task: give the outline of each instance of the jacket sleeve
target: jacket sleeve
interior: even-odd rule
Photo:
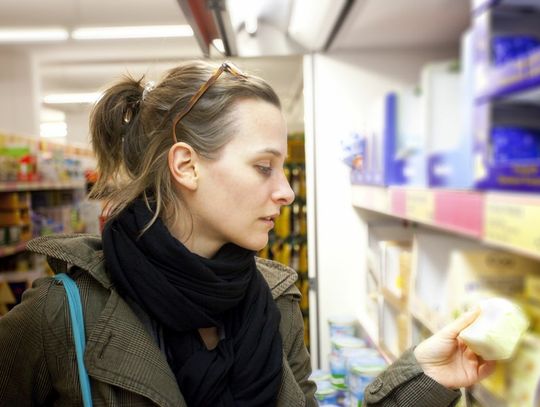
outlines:
[[[288,305],[291,321],[291,328],[289,333],[284,340],[287,342],[285,348],[288,349],[287,358],[288,362],[296,381],[305,395],[307,407],[315,407],[318,405],[314,395],[316,388],[315,383],[309,379],[311,372],[311,363],[310,356],[304,342],[304,323],[298,300],[295,298],[290,301]]]
[[[22,302],[0,319],[0,406],[29,406],[46,404],[48,396],[52,393],[52,386],[49,377],[42,339],[42,323],[45,319],[44,312],[48,288],[52,280],[48,278],[48,282],[44,282],[38,287],[27,290],[23,295]]]
[[[424,374],[420,366],[417,362],[412,348],[404,353],[401,357],[376,378],[366,389],[364,393],[365,405],[369,407],[454,407],[459,400],[461,394],[459,390],[451,390],[441,385],[437,382]]]

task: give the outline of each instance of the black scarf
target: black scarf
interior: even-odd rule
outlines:
[[[139,239],[139,233],[152,217],[152,213],[142,201],[136,201],[119,215],[107,223],[103,232],[103,245],[107,269],[120,295],[134,301],[162,326],[168,361],[176,377],[179,387],[189,406],[199,407],[210,406],[275,406],[280,387],[282,374],[282,342],[279,330],[280,314],[268,286],[256,266],[253,252],[231,244],[224,245],[212,259],[206,259],[191,252],[173,236],[159,218]],[[225,336],[214,350],[206,350],[196,329],[206,327],[221,327]]]

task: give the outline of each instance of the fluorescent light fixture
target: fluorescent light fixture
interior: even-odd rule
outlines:
[[[309,50],[321,50],[324,46],[341,12],[346,4],[346,0],[317,0],[316,4],[311,0],[295,0],[292,7],[288,30],[289,35],[297,42]]]
[[[40,124],[40,137],[45,138],[63,138],[67,137],[67,124],[64,122],[45,122]]]
[[[225,54],[225,50],[224,45],[222,39],[218,38],[212,40],[212,44],[221,54]]]
[[[33,42],[62,41],[68,40],[69,36],[67,29],[57,28],[34,28],[30,29],[12,28],[2,28],[0,31],[0,43],[10,43]]]
[[[186,37],[193,36],[193,31],[189,25],[158,25],[154,26],[128,26],[106,27],[82,27],[74,29],[71,34],[71,37],[76,40],[89,40],[112,39],[152,38],[173,37]]]
[[[247,33],[251,36],[256,34],[258,27],[258,20],[264,3],[260,0],[252,0],[248,1],[242,0],[227,0],[227,7],[232,25],[235,30],[239,30],[243,25]]]
[[[102,94],[103,93],[97,92],[91,92],[87,93],[68,93],[50,94],[43,97],[43,103],[48,104],[75,104],[94,103],[98,101]]]
[[[252,36],[256,34],[258,29],[258,19],[256,15],[253,15],[246,18],[245,23],[245,29],[248,34]]]

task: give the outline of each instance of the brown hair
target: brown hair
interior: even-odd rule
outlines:
[[[90,119],[91,140],[97,159],[99,177],[89,196],[106,200],[106,209],[108,217],[114,217],[137,198],[143,198],[149,207],[154,207],[154,217],[145,230],[160,216],[174,222],[180,216],[181,198],[174,190],[168,166],[168,152],[173,143],[172,124],[174,117],[188,104],[189,100],[211,76],[218,66],[202,61],[190,61],[171,69],[152,91],[144,91],[143,78],[137,80],[127,76],[106,90],[91,112]],[[209,159],[215,158],[220,150],[234,135],[234,120],[231,112],[236,102],[245,99],[260,99],[280,108],[279,98],[270,86],[262,79],[250,75],[245,78],[239,78],[225,72],[205,93],[192,109],[176,126],[176,140],[186,142],[199,154]]]

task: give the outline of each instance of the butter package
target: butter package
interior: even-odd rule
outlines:
[[[473,352],[480,356],[485,360],[505,360],[510,358],[514,353],[519,341],[529,324],[528,320],[521,308],[514,303],[504,298],[491,298],[481,301],[478,305],[481,311],[480,314],[475,321],[461,332],[459,336]]]

